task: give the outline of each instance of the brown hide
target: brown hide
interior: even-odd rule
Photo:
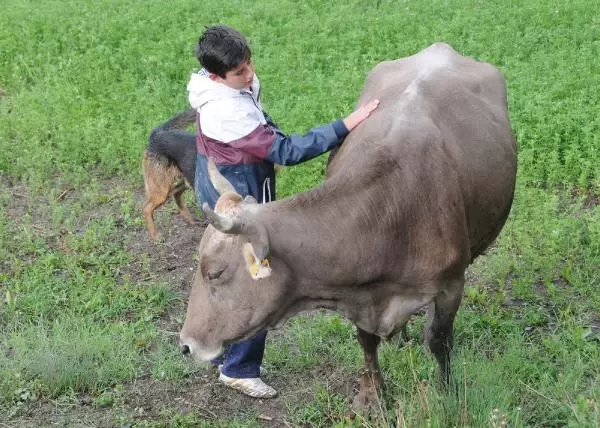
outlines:
[[[430,329],[430,346],[438,358],[435,342],[450,329],[462,292],[465,268],[497,237],[511,209],[516,173],[516,146],[508,118],[505,81],[496,67],[461,56],[447,45],[438,43],[410,57],[379,64],[369,74],[358,104],[377,98],[381,101],[379,108],[349,135],[329,165],[327,181],[315,189],[265,206],[241,201],[233,214],[205,211],[217,229],[209,228],[202,239],[199,264],[180,341],[200,360],[216,356],[222,345],[248,337],[260,330],[276,327],[301,310],[323,307],[339,311],[366,333],[389,337],[399,330],[413,312],[433,301],[438,305]],[[250,276],[247,243],[259,255],[268,249],[269,268],[259,280]],[[261,230],[260,234],[244,235],[244,230]]]

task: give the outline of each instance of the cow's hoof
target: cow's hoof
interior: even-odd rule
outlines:
[[[379,374],[374,375],[367,373],[362,375],[359,381],[359,393],[354,397],[351,409],[354,416],[358,415],[366,418],[369,417],[376,417],[382,413],[384,407],[381,401],[382,398],[379,392],[384,384]]]
[[[377,417],[382,411],[383,407],[377,394],[375,393],[365,393],[361,392],[355,396],[351,408],[351,417],[354,418],[357,416],[364,418],[370,418]]]

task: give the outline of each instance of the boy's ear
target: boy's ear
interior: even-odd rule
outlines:
[[[216,82],[220,82],[222,79],[221,77],[216,74],[212,73],[209,73],[208,75],[209,79],[210,79]]]

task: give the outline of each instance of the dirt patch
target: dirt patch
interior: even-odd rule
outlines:
[[[582,199],[582,207],[585,209],[592,209],[600,205],[600,194],[587,189],[575,188],[571,190],[571,197],[575,199]]]
[[[78,427],[96,427],[133,426],[147,422],[163,422],[193,414],[196,420],[200,418],[209,421],[222,422],[238,418],[244,420],[253,419],[268,427],[281,427],[292,426],[286,418],[288,404],[285,397],[298,396],[294,380],[289,377],[265,378],[281,393],[278,397],[268,400],[253,399],[242,395],[216,382],[216,370],[210,370],[203,374],[186,380],[166,382],[146,379],[126,384],[121,395],[113,406],[99,409],[93,405],[91,397],[83,395],[77,397],[76,402],[66,403],[47,401],[36,402],[26,409],[21,409],[20,416],[0,426],[19,427],[61,426]],[[312,398],[312,393],[304,394],[303,402]]]
[[[300,380],[296,374],[270,371],[263,378],[279,392],[279,396],[269,400],[252,399],[234,391],[218,383],[216,369],[212,368],[205,369],[192,378],[175,382],[166,382],[147,379],[126,386],[127,406],[134,420],[147,420],[160,419],[160,414],[167,408],[183,416],[192,412],[211,420],[224,420],[253,417],[264,425],[275,427],[292,426],[286,418],[289,413],[289,407],[312,401],[314,397],[314,379],[322,379],[326,371],[329,390],[351,396],[353,380],[332,368],[319,367],[314,367],[313,372],[301,375],[311,380],[305,383],[306,388],[299,388]],[[176,215],[171,226],[166,230],[163,224],[157,223],[163,232],[161,240],[154,243],[148,236],[145,228],[127,237],[126,246],[132,253],[148,257],[154,275],[153,279],[167,282],[178,289],[182,294],[183,299],[163,316],[159,323],[159,327],[169,332],[178,332],[181,326],[178,321],[184,312],[196,267],[198,245],[207,223],[201,220],[197,226],[188,226],[182,218]],[[123,273],[136,277],[141,271],[134,261]],[[275,340],[280,333],[275,331],[271,335],[271,340]],[[142,204],[142,195],[137,193],[138,205]]]
[[[155,422],[161,424],[174,418],[190,416],[220,422],[238,418],[242,420],[255,420],[265,426],[279,427],[290,426],[290,409],[314,400],[315,384],[325,378],[328,390],[351,397],[353,380],[339,368],[319,366],[301,376],[297,373],[281,371],[268,373],[264,379],[279,391],[279,397],[269,400],[260,400],[249,398],[218,383],[216,369],[209,367],[201,369],[187,379],[166,381],[143,378],[123,385],[121,390],[115,393],[115,402],[105,408],[94,405],[94,398],[85,393],[53,400],[44,399],[23,403],[7,421],[4,416],[0,416],[0,427],[29,427],[52,426],[89,427],[131,426]],[[148,236],[145,225],[123,228],[122,245],[133,257],[132,262],[121,268],[121,275],[140,282],[160,282],[168,284],[181,296],[158,321],[159,328],[175,339],[180,327],[197,262],[197,248],[206,225],[202,220],[195,226],[188,226],[178,214],[174,203],[170,201],[157,212],[157,225],[163,234],[161,240],[154,242]],[[60,231],[52,230],[52,215],[47,208],[49,201],[47,196],[33,196],[26,185],[0,177],[0,185],[9,191],[3,201],[5,214],[15,220],[26,215],[30,216],[33,228],[52,246],[60,247]],[[119,224],[119,206],[129,198],[134,197],[136,209],[141,213],[143,194],[141,189],[123,190],[125,184],[112,180],[101,183],[101,192],[108,194],[121,187],[117,197],[112,198],[112,203],[91,207],[78,219],[79,227],[84,228],[89,219],[112,215]],[[56,194],[66,203],[76,202],[81,196],[79,191],[69,188]],[[270,340],[276,340],[280,333],[274,331]]]

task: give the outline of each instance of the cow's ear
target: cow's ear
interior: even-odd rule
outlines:
[[[269,240],[268,233],[264,225],[255,217],[244,215],[244,210],[240,203],[239,195],[229,194],[220,197],[215,210],[212,210],[207,203],[203,204],[202,208],[209,223],[222,233],[245,236],[252,245],[255,252],[259,259],[265,259],[269,253]],[[230,206],[224,202],[231,202]],[[234,200],[229,200],[232,195]]]
[[[243,257],[245,265],[252,278],[256,280],[262,279],[271,276],[272,271],[267,258],[262,259],[262,260],[258,258],[253,248],[253,247],[250,243],[246,243],[243,247]]]
[[[268,233],[264,225],[256,219],[247,223],[243,233],[250,243],[255,254],[259,260],[266,259],[269,254],[270,249]]]

